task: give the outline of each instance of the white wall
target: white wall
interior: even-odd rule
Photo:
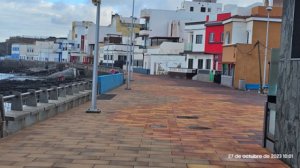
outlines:
[[[157,36],[168,37],[170,31],[169,30],[169,24],[174,21],[181,21],[180,23],[180,27],[179,29],[183,31],[186,22],[205,21],[207,14],[208,13],[196,13],[190,12],[183,10],[172,11],[170,10],[163,10],[147,9],[141,11],[141,15],[143,15],[143,13],[147,13],[150,17],[148,25],[150,30],[149,37],[153,37]],[[210,18],[215,20],[216,18],[216,14],[214,13],[210,13]],[[183,39],[184,37],[183,36],[183,32],[181,32],[182,37],[179,38]]]
[[[235,4],[231,4],[225,5],[224,6],[223,12],[226,13],[231,13],[232,16],[238,15],[241,16],[249,16],[251,15],[251,11],[253,7],[259,6],[263,6],[263,3],[258,2],[256,3],[255,3],[246,7],[240,7]]]
[[[206,8],[206,12],[204,13],[209,14],[213,13],[214,14],[222,12],[222,4],[220,3],[214,3],[200,2],[186,1],[183,3],[183,7],[185,10],[190,12],[190,7],[193,7],[194,9],[195,10],[191,13],[202,13],[200,9],[201,7],[205,7]],[[211,12],[208,12],[208,8],[212,9],[211,10]]]
[[[160,46],[156,46],[148,48],[146,54],[150,55],[153,54],[176,54],[174,55],[181,53],[185,52],[184,51],[184,43],[167,42],[163,42]]]
[[[128,51],[130,50],[130,46],[126,45],[104,45],[106,46],[101,46],[100,51],[100,61],[103,61],[103,63],[111,63],[118,59],[119,54],[120,55],[123,55],[128,57]],[[134,60],[143,60],[143,50],[139,49],[138,45],[137,47],[136,45],[134,48]],[[104,55],[113,55],[113,60],[104,60]]]
[[[104,41],[104,37],[106,37],[108,33],[109,34],[118,34],[116,28],[116,21],[115,19],[113,20],[112,21],[111,25],[107,26],[100,26],[99,42],[103,42]],[[88,28],[87,37],[88,44],[95,44],[95,38],[96,34],[95,33],[96,29],[96,25],[94,24]]]
[[[182,68],[188,68],[188,61],[189,59],[193,59],[193,69],[198,69],[198,61],[199,59],[203,59],[203,69],[206,70],[206,62],[209,58],[211,61],[211,66],[210,70],[214,69],[213,68],[213,60],[214,56],[210,54],[187,54],[187,58],[185,66]]]
[[[146,55],[144,60],[144,64],[146,69],[150,69],[150,74],[153,75],[158,75],[167,74],[169,69],[170,68],[180,66],[178,65],[184,66],[185,62],[185,56],[179,55],[163,55],[157,54],[159,55]]]
[[[186,35],[185,35],[187,39],[185,41],[186,44],[191,44],[192,40],[193,41],[192,46],[192,51],[195,52],[204,52],[205,48],[205,36],[206,38],[205,31],[205,25],[203,24],[196,24],[194,25],[186,25],[185,28]],[[202,40],[202,44],[196,44],[196,35],[201,35],[203,36]],[[190,36],[193,35],[193,40],[190,39]]]

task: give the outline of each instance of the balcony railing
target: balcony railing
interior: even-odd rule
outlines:
[[[192,51],[193,49],[193,44],[191,43],[185,43],[185,45],[184,50],[187,51]]]
[[[193,69],[183,68],[176,68],[178,67],[172,68],[173,67],[169,68],[169,72],[173,72],[184,73],[197,73],[197,69]]]

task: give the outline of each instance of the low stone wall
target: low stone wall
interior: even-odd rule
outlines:
[[[54,87],[50,89],[43,89],[38,91],[32,90],[27,93],[14,93],[14,95],[2,97],[4,96],[0,96],[2,108],[0,109],[1,113],[4,117],[4,124],[1,131],[1,136],[7,136],[36,123],[47,119],[54,116],[59,113],[65,112],[86,102],[90,100],[91,95],[90,84],[89,82],[84,82],[58,87]],[[11,103],[11,110],[5,110],[3,104],[8,102]]]
[[[205,82],[212,82],[210,79],[210,75],[208,74],[198,74],[194,76],[193,79],[194,80]]]

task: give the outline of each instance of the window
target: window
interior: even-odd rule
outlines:
[[[104,60],[107,60],[107,55],[104,55]]]
[[[210,9],[209,7],[207,12],[211,12],[211,7]]]
[[[247,31],[247,39],[246,43],[249,44],[250,44],[250,33],[251,32]]]
[[[190,7],[190,12],[193,12],[194,11],[194,7]]]
[[[198,59],[198,69],[203,69],[203,59]]]
[[[215,41],[215,34],[214,33],[210,33],[209,38],[209,42],[212,43]]]
[[[75,38],[77,38],[77,34],[75,34]]]
[[[202,44],[203,40],[202,42],[203,38],[203,35],[196,35],[196,44]]]
[[[211,69],[211,59],[207,59],[206,62],[206,69],[209,70]]]
[[[206,12],[206,8],[205,7],[201,7],[200,11],[202,12]]]
[[[230,32],[226,32],[226,34],[225,41],[226,39],[225,44],[230,44],[231,42],[230,36]]]
[[[193,69],[193,59],[189,59],[188,62],[188,69]]]
[[[220,42],[222,42],[223,44],[224,40],[224,32],[221,33],[221,38]]]

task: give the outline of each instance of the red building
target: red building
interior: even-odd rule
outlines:
[[[223,49],[224,31],[224,26],[221,22],[231,17],[231,13],[224,13],[222,14],[218,14],[217,16],[217,20],[215,21],[209,21],[205,24],[206,28],[205,50],[205,53],[212,54],[214,55],[213,69],[220,71],[222,70],[222,53]]]

